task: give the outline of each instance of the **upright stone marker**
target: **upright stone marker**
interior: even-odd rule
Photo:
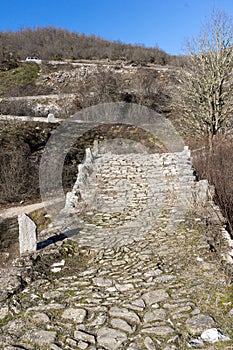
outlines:
[[[30,217],[23,213],[23,214],[18,215],[19,233],[19,239],[20,255],[27,252],[31,252],[36,251],[37,246],[36,237],[36,225]]]
[[[47,117],[47,122],[49,123],[53,123],[58,121],[56,119],[54,115],[55,114],[49,113]]]

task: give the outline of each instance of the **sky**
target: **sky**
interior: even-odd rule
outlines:
[[[225,11],[229,15],[233,16],[233,0],[2,0],[1,0],[0,1],[0,31],[15,31],[26,28],[35,28],[39,27],[52,26],[90,35],[92,34],[113,41],[120,41],[124,43],[138,44],[142,44],[148,47],[154,47],[156,46],[170,54],[176,55],[185,53],[184,48],[185,41],[193,36],[198,35],[201,25],[211,13],[213,8],[219,8]]]

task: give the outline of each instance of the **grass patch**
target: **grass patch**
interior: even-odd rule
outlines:
[[[34,267],[35,271],[43,278],[45,278],[51,282],[55,282],[57,276],[62,277],[73,276],[85,270],[90,262],[95,257],[95,252],[91,251],[87,248],[80,249],[77,243],[70,239],[66,239],[63,243],[57,252],[51,252],[53,253],[46,252],[42,255],[38,256],[35,262]],[[65,261],[65,265],[57,275],[51,271],[51,267],[53,263],[61,261],[63,258]]]
[[[24,63],[13,69],[11,69],[7,71],[1,71],[0,74],[0,96],[6,96],[10,94],[12,96],[17,96],[21,94],[22,88],[23,88],[30,84],[34,83],[38,75],[40,68],[37,63]]]
[[[39,232],[39,234],[42,230],[46,229],[51,222],[51,219],[47,217],[46,216],[46,211],[44,209],[40,209],[35,211],[31,213],[30,212],[30,216],[35,223],[37,227],[37,232]]]

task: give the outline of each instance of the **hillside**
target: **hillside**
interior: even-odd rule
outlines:
[[[169,63],[173,58],[162,50],[156,47],[152,48],[147,48],[142,45],[138,45],[124,44],[120,42],[113,42],[97,37],[93,35],[89,36],[75,32],[71,32],[67,30],[53,27],[44,27],[33,29],[29,28],[14,32],[9,31],[5,32],[0,32],[0,61],[11,59],[24,59],[28,56],[37,56],[44,60],[84,59],[105,59],[116,60],[120,59],[125,61],[129,60],[133,62],[150,62],[164,65]]]
[[[172,77],[177,68],[169,66],[165,67],[153,64],[145,66],[128,64],[119,60],[114,62],[105,60],[99,61],[77,60],[75,61],[44,61],[40,64],[28,62],[18,62],[16,67],[0,72],[1,79],[0,86],[0,109],[2,130],[0,134],[1,152],[0,156],[2,165],[1,197],[0,201],[4,204],[31,199],[38,194],[38,168],[41,152],[52,131],[57,125],[46,123],[48,114],[52,113],[56,118],[65,119],[84,108],[104,102],[131,102],[145,105],[160,113],[169,115],[170,107],[169,86],[172,82]],[[93,138],[108,137],[109,130],[94,131],[92,136],[87,134],[83,140],[79,140],[79,147],[66,157],[69,170],[64,170],[68,177],[66,183],[70,185],[74,181],[77,164],[82,160],[84,147],[93,142]],[[26,116],[30,122],[14,121],[13,116]],[[11,178],[10,183],[22,184],[15,186],[6,186],[6,181]],[[20,177],[26,171],[25,183],[20,182]],[[18,168],[18,164],[22,165],[23,170],[12,171],[12,169]],[[33,190],[26,184],[33,183]]]
[[[51,132],[59,124],[53,123],[47,123],[47,117],[50,112],[58,119],[64,119],[85,108],[105,102],[129,102],[144,105],[170,119],[191,149],[201,149],[195,155],[194,161],[198,172],[202,178],[208,178],[211,184],[215,185],[217,193],[216,199],[223,212],[228,217],[230,228],[232,220],[232,183],[229,179],[229,172],[232,164],[231,153],[231,138],[223,142],[220,137],[220,145],[216,144],[216,151],[207,163],[206,154],[202,152],[206,138],[195,130],[195,124],[189,124],[188,119],[181,120],[179,114],[172,109],[172,97],[177,88],[179,71],[183,69],[173,65],[163,66],[151,63],[143,64],[133,64],[120,60],[115,61],[103,60],[77,60],[51,61],[43,60],[40,64],[23,61],[14,62],[10,61],[3,63],[5,69],[0,72],[0,100],[1,128],[0,137],[1,151],[0,156],[2,164],[0,178],[1,196],[0,201],[2,205],[8,205],[15,202],[37,200],[39,191],[38,184],[38,168],[41,154]],[[98,129],[83,137],[67,156],[64,171],[64,184],[67,189],[71,187],[75,179],[77,165],[82,159],[84,152],[84,148],[91,144],[95,138],[99,139],[111,137],[112,131]],[[20,116],[18,122],[14,121],[14,116]],[[27,122],[22,122],[22,115],[26,117]],[[25,174],[23,183],[21,179],[23,174]],[[22,164],[21,170],[17,164]],[[222,174],[224,168],[224,181]]]
[[[109,42],[93,36],[89,37],[55,28],[38,28],[0,34],[0,203],[0,348],[6,350],[18,349],[33,350],[79,350],[184,350],[191,347],[209,350],[231,349],[233,340],[232,323],[232,278],[233,242],[227,230],[233,226],[232,203],[232,139],[218,139],[212,153],[206,148],[205,139],[188,119],[184,121],[174,109],[172,97],[177,88],[183,59],[172,57],[160,50]],[[41,59],[37,63],[24,60],[26,56],[37,56]],[[78,118],[68,118],[77,113]],[[33,246],[33,250],[24,249]]]

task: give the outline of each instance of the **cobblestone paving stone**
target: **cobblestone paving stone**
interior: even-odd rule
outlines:
[[[118,192],[115,199],[111,194],[117,183],[111,184],[111,178],[117,179],[111,173],[115,168],[110,166],[105,157],[101,181],[98,186],[98,192],[96,204],[96,211],[85,215],[83,227],[77,236],[72,237],[73,243],[81,249],[91,254],[85,269],[77,273],[67,268],[66,262],[61,271],[36,280],[12,297],[1,307],[0,314],[2,325],[0,336],[0,345],[2,349],[10,350],[17,349],[46,349],[57,350],[62,349],[115,350],[119,349],[138,350],[142,349],[155,350],[174,350],[194,348],[213,349],[232,349],[233,344],[232,340],[218,342],[213,344],[201,341],[199,337],[203,331],[215,327],[232,339],[232,288],[229,284],[226,273],[215,254],[211,252],[205,236],[205,220],[192,212],[191,207],[184,211],[177,200],[175,189],[171,198],[169,191],[160,191],[162,197],[160,209],[153,211],[155,193],[151,196],[150,192],[145,191],[148,200],[143,208],[144,199],[141,191],[136,191],[139,202],[132,203],[132,197],[127,198],[127,190],[125,197],[129,205],[126,209],[126,215],[116,215],[122,193]],[[187,171],[187,184],[186,191],[192,191],[194,179],[191,171]],[[103,192],[108,202],[105,209],[111,207],[112,211],[104,211],[104,206],[97,203],[103,199]],[[74,264],[81,264],[79,254],[75,252],[72,258]],[[179,198],[184,198],[180,182],[177,186]],[[173,177],[173,190],[180,173]],[[135,181],[145,190],[147,183]],[[134,171],[142,167],[143,158]],[[127,171],[128,176],[134,176],[133,172]],[[108,185],[109,192],[104,193]],[[134,192],[131,185],[130,193]]]

